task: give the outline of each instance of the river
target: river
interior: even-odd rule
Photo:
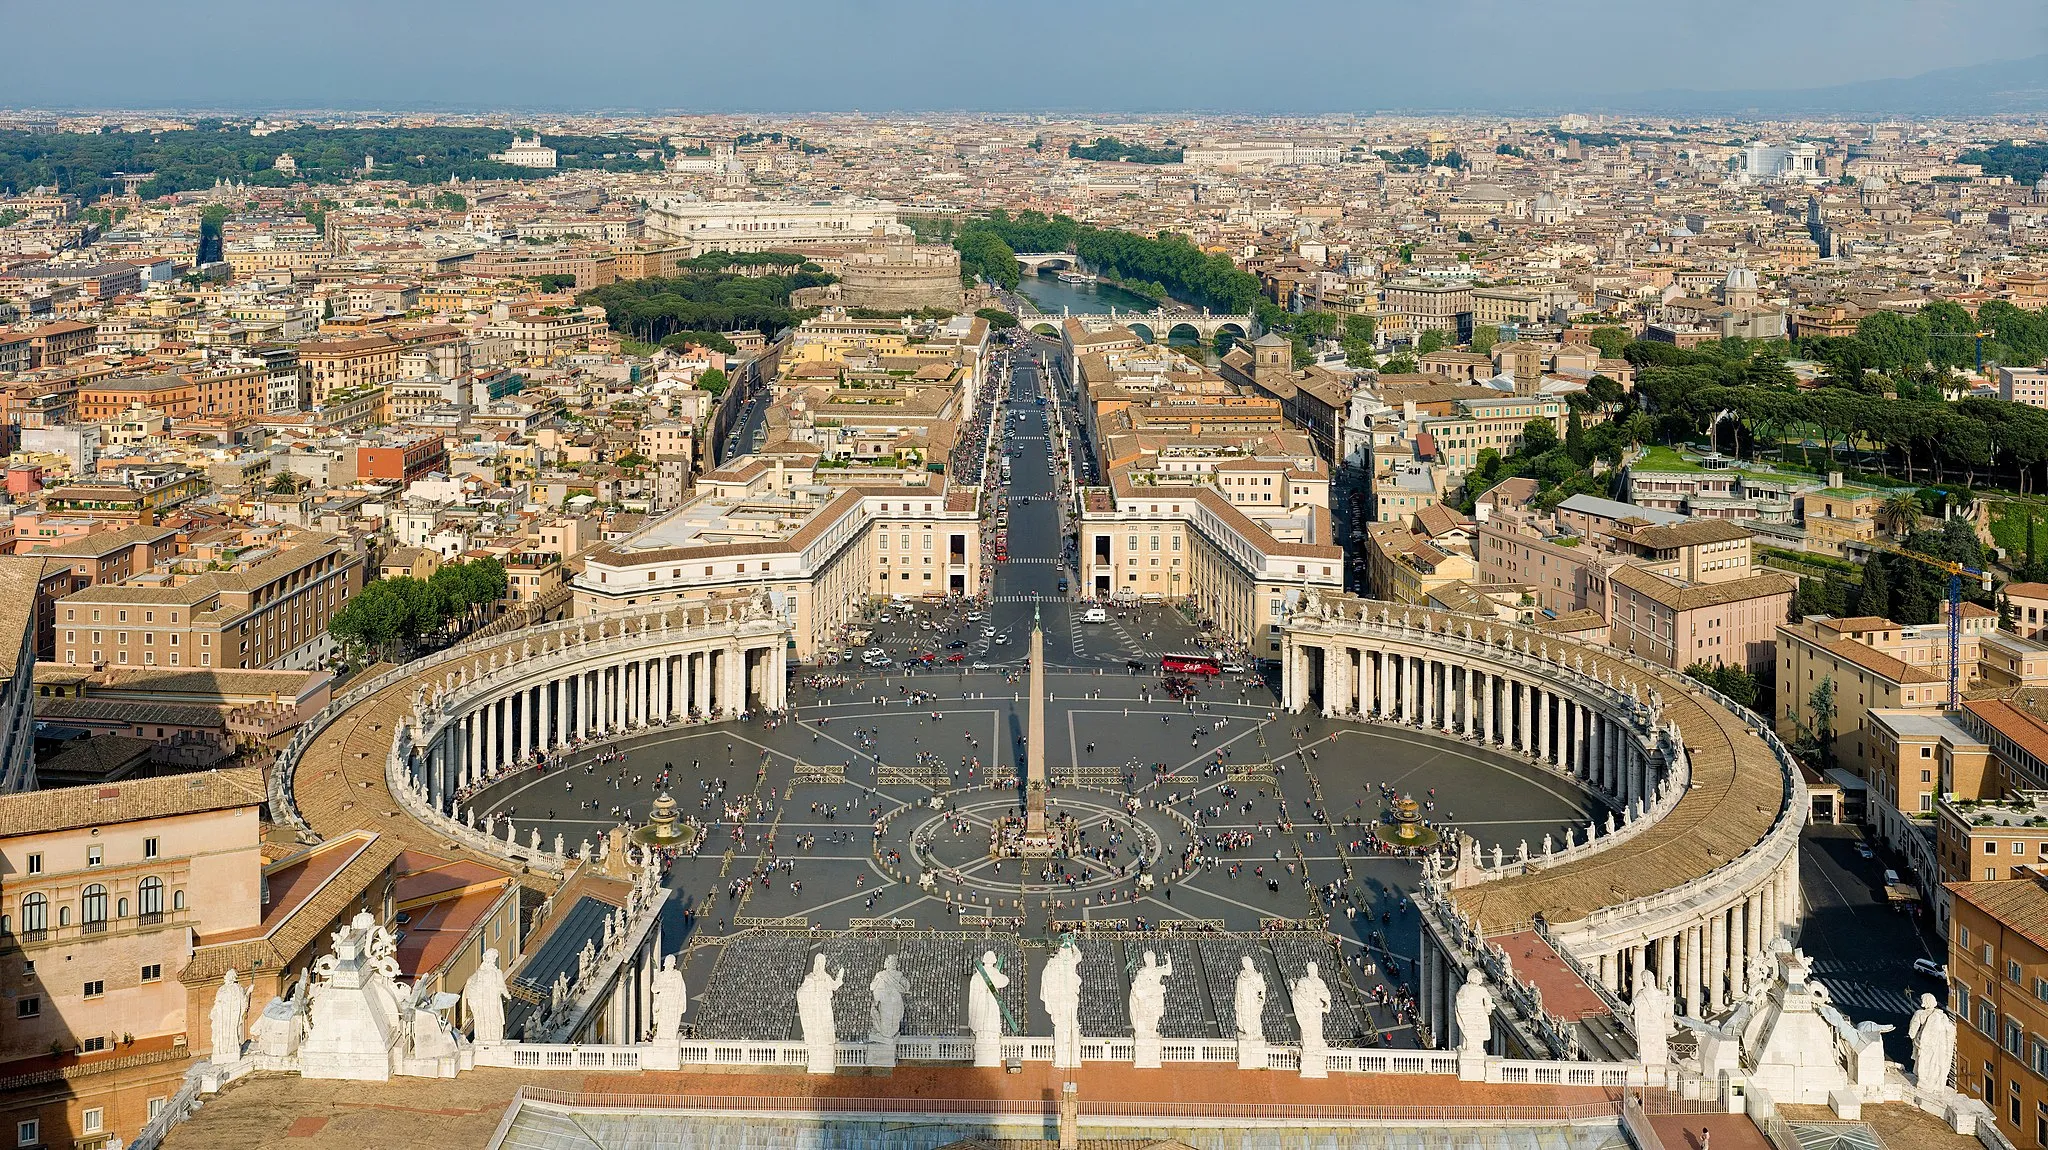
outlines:
[[[1028,298],[1043,312],[1057,317],[1066,308],[1077,314],[1105,314],[1113,307],[1120,313],[1131,311],[1151,311],[1156,305],[1151,300],[1105,282],[1075,284],[1059,281],[1053,273],[1039,275],[1025,275],[1016,290]]]

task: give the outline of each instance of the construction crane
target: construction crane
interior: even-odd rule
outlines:
[[[1962,576],[1969,575],[1980,579],[1982,588],[1988,592],[1992,589],[1992,578],[1988,572],[1882,542],[1868,541],[1863,546],[1919,562],[1944,573],[1947,577],[1946,597],[1948,610],[1948,710],[1957,710],[1960,706],[1959,671],[1962,625],[1960,612]]]
[[[1981,375],[1983,370],[1983,343],[1986,338],[1995,338],[1996,332],[1987,330],[1981,330],[1974,332],[1936,332],[1927,334],[1929,339],[1970,339],[1974,341],[1975,361],[1975,369],[1977,374]]]

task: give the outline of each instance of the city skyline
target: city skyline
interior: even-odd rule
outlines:
[[[303,109],[784,112],[1063,111],[1294,113],[1431,110],[1752,113],[1843,110],[1917,114],[1988,102],[1987,112],[2048,108],[2032,59],[2048,50],[2048,11],[2019,0],[1881,0],[1782,7],[1747,0],[1705,8],[1661,4],[1654,13],[1608,0],[1560,0],[1537,22],[1494,0],[1459,0],[1428,6],[1300,0],[1251,10],[1200,0],[1167,12],[1139,5],[1084,6],[1058,0],[1021,12],[900,0],[852,8],[789,0],[737,9],[690,5],[681,16],[638,0],[612,0],[573,25],[533,33],[548,12],[525,3],[421,9],[375,0],[344,26],[315,11],[279,11],[236,0],[206,5],[207,17],[121,0],[85,13],[71,7],[19,8],[7,17],[27,42],[79,43],[114,25],[126,35],[96,42],[92,69],[65,53],[28,54],[0,80],[0,106],[64,108]],[[1278,35],[1271,50],[1240,34],[1248,21],[1272,30],[1316,30],[1321,52],[1301,54]],[[763,54],[783,53],[801,66],[759,69]],[[878,52],[898,63],[873,67]]]

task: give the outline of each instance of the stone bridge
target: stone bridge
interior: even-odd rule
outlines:
[[[1057,333],[1065,319],[1079,319],[1089,330],[1101,330],[1113,325],[1122,325],[1150,343],[1168,342],[1180,328],[1188,329],[1205,341],[1213,339],[1218,332],[1229,331],[1243,339],[1253,339],[1260,331],[1256,316],[1247,314],[1213,314],[1206,309],[1156,308],[1149,311],[1122,311],[1112,308],[1106,313],[1074,313],[1064,310],[1056,316],[1031,309],[1017,312],[1020,325],[1029,330]]]
[[[1068,252],[1052,252],[1048,253],[1016,253],[1016,259],[1026,275],[1035,275],[1042,268],[1067,269],[1078,269],[1081,265],[1080,257]]]

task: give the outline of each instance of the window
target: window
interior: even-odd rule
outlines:
[[[83,1109],[81,1119],[82,1133],[89,1134],[100,1133],[103,1129],[103,1107],[92,1107]]]
[[[159,857],[160,844],[158,837],[148,837],[144,839],[143,850],[143,859],[155,859]]]
[[[41,1144],[38,1118],[17,1121],[17,1147],[31,1147]]]
[[[88,867],[97,867],[103,864],[103,847],[98,845],[88,846],[86,863]]]
[[[101,997],[104,993],[104,980],[91,980],[83,983],[82,996],[88,999]]]
[[[2007,978],[2016,985],[2022,984],[2022,970],[2021,965],[2018,961],[2009,959],[2007,965]]]
[[[161,964],[151,963],[142,966],[140,972],[140,981],[145,983],[159,981],[162,975]]]
[[[27,1019],[39,1017],[40,1013],[40,996],[25,996],[16,1000],[17,1019]]]
[[[39,852],[28,854],[26,865],[28,874],[33,875],[43,873],[43,855]]]
[[[137,894],[140,914],[144,916],[160,916],[163,908],[163,893],[164,885],[161,879],[155,876],[147,876],[139,884]]]
[[[181,889],[173,892],[173,909],[181,911],[185,909],[186,905],[185,892]]]
[[[107,888],[103,885],[95,883],[85,887],[81,894],[80,901],[81,922],[89,926],[95,923],[104,923],[107,917],[108,905]]]

